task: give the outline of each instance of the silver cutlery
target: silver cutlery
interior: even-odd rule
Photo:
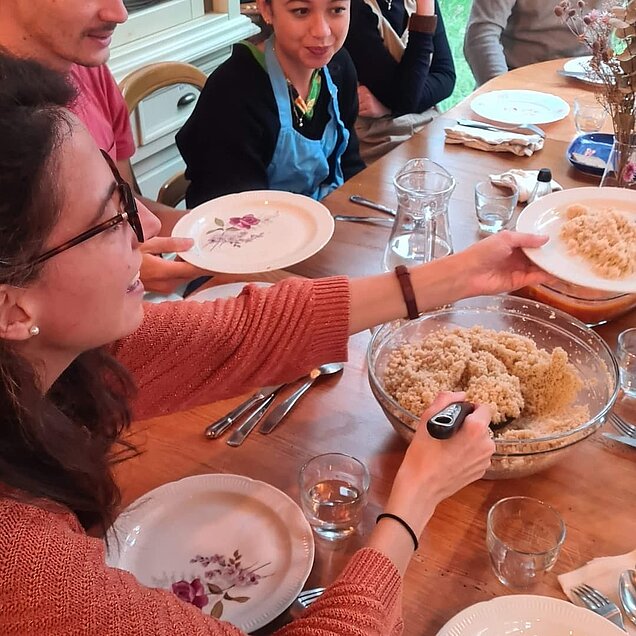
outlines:
[[[363,216],[343,215],[334,215],[334,220],[339,221],[355,222],[368,223],[375,223],[385,225],[393,225],[393,219],[382,217]]]
[[[618,435],[604,431],[603,436],[607,437],[607,438],[620,443],[636,448],[636,439],[626,435]]]
[[[319,587],[315,588],[304,590],[299,594],[296,600],[304,609],[306,609],[325,592],[325,587]]]
[[[626,614],[631,621],[636,625],[636,570],[632,569],[628,569],[620,574],[619,585],[619,598]]]
[[[251,408],[267,397],[271,395],[284,385],[273,385],[261,388],[249,398],[243,402],[223,417],[207,426],[205,430],[205,435],[210,439],[215,439],[221,435],[239,418]]]
[[[248,416],[244,422],[235,430],[226,442],[229,446],[236,447],[240,446],[246,438],[261,420],[264,415],[275,398],[277,391],[276,391],[269,396],[266,397],[254,412]]]
[[[618,606],[594,588],[586,584],[582,584],[571,589],[571,592],[580,599],[584,607],[591,610],[607,619],[625,631],[624,621],[620,610]]]
[[[636,438],[636,425],[631,424],[627,422],[615,413],[610,413],[609,419],[613,426],[622,434],[632,438]]]
[[[531,131],[543,138],[545,138],[545,132],[540,128],[534,124],[504,125],[495,125],[473,120],[464,119],[460,119],[456,121],[460,126],[470,127],[498,132],[512,132],[520,130],[526,130]]]
[[[350,195],[350,201],[357,204],[379,211],[383,212],[392,216],[396,216],[396,210],[389,207],[366,198],[359,195]]]
[[[285,416],[289,413],[299,400],[312,386],[319,377],[336,373],[342,371],[344,367],[343,363],[330,363],[313,370],[309,375],[308,379],[292,394],[273,409],[264,421],[258,431],[263,434],[269,434],[278,426]]]

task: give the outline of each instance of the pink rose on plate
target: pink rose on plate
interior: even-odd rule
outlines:
[[[179,581],[172,584],[172,592],[181,600],[194,605],[200,609],[204,607],[208,604],[208,597],[205,591],[205,589],[199,578],[195,578],[189,583],[184,580]]]
[[[249,229],[254,226],[260,223],[260,220],[250,213],[241,217],[231,217],[229,220],[229,224],[233,226],[238,227],[242,229]]]

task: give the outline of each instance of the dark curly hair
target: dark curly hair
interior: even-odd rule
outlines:
[[[44,506],[62,506],[73,511],[85,528],[96,526],[103,533],[112,521],[120,495],[111,473],[111,464],[132,446],[117,446],[120,435],[131,419],[129,404],[134,388],[128,373],[104,350],[91,350],[80,355],[45,394],[40,387],[37,370],[20,354],[12,341],[0,337],[0,478],[2,494]],[[62,75],[30,60],[16,59],[0,49],[0,239],[0,285],[27,286],[38,277],[42,266],[30,266],[33,259],[42,252],[46,241],[59,216],[63,193],[57,181],[59,149],[73,132],[72,117],[65,107],[75,98],[74,90]]]

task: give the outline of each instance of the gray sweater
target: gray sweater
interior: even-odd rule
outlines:
[[[577,41],[575,37],[554,13],[555,0],[474,0],[464,40],[464,53],[478,85],[511,69],[530,64],[551,59],[589,54],[587,47]],[[601,0],[588,0],[585,12],[601,5]]]

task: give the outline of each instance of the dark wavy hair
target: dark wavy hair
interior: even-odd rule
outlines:
[[[134,450],[131,445],[117,446],[120,435],[131,419],[129,403],[134,389],[128,373],[104,350],[91,350],[80,355],[45,394],[40,387],[37,370],[22,356],[12,341],[0,337],[0,479],[3,495],[45,506],[62,506],[74,512],[84,528],[96,527],[102,534],[112,522],[119,499],[119,492],[111,473],[111,464],[127,451]],[[15,58],[0,49],[0,284],[27,286],[38,278],[42,266],[29,265],[43,250],[46,241],[57,221],[65,194],[57,179],[60,148],[73,132],[73,122],[66,108],[76,95],[64,76],[33,61]]]

